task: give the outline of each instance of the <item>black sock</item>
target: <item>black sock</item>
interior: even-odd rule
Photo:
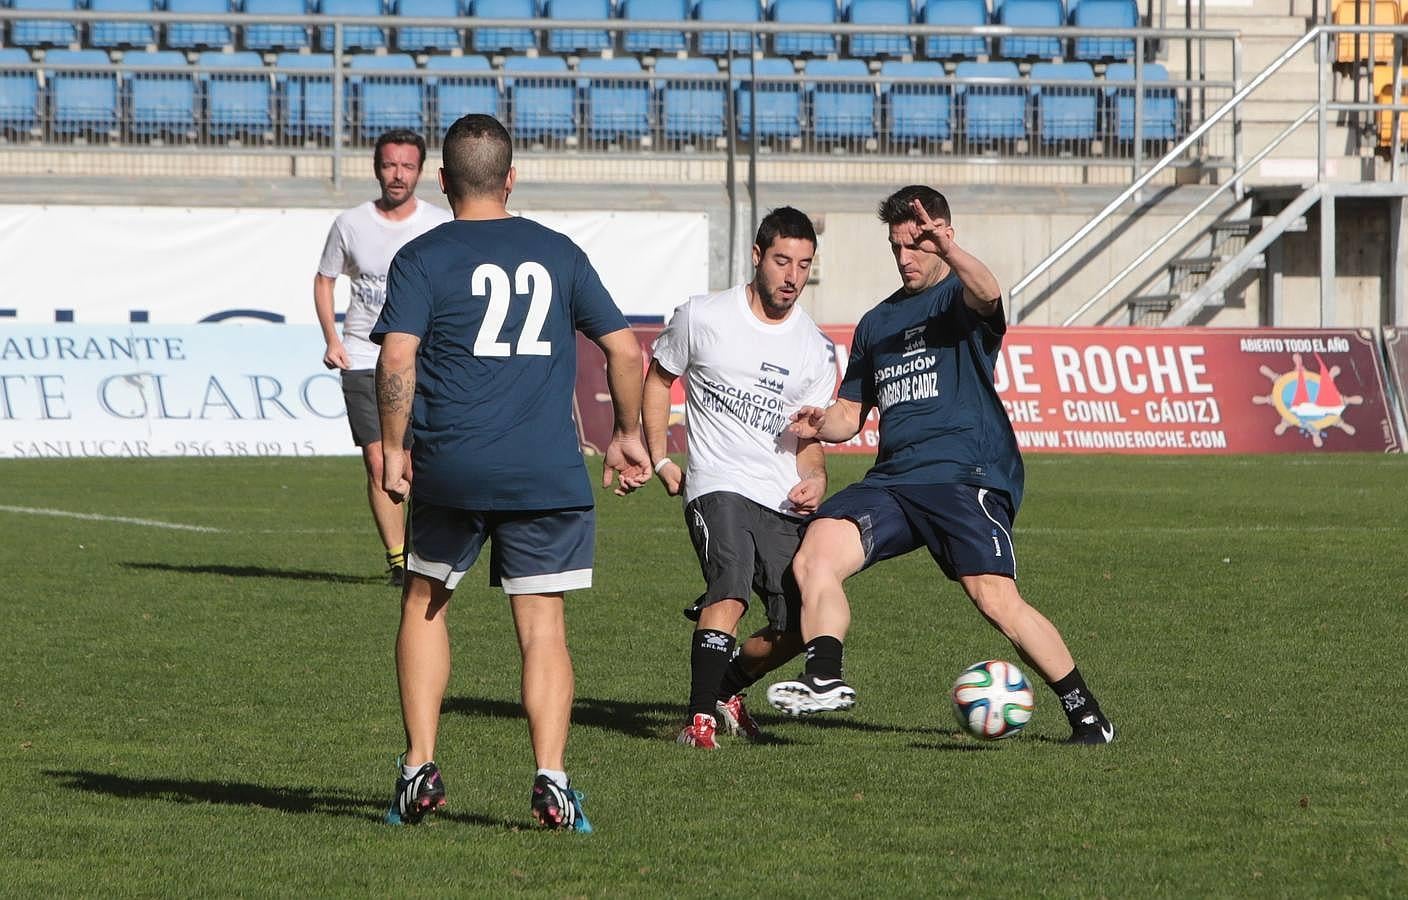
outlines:
[[[736,644],[735,638],[725,632],[712,629],[698,629],[692,634],[691,665],[691,687],[688,713],[691,722],[695,714],[703,713],[713,716],[721,682]]]
[[[1078,668],[1073,668],[1068,674],[1056,681],[1048,683],[1061,702],[1070,724],[1074,728],[1081,724],[1082,720],[1093,714],[1099,719],[1103,718],[1098,702],[1085,683]]]
[[[724,701],[745,690],[757,681],[759,677],[748,672],[742,664],[740,654],[735,653],[729,662],[718,689],[718,700]]]
[[[805,644],[806,662],[804,668],[804,674],[830,679],[842,679],[842,667],[843,645],[840,639],[826,634],[815,638]]]

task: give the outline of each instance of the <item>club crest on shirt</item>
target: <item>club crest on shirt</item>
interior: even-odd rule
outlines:
[[[906,357],[924,352],[927,348],[925,337],[926,325],[920,325],[905,329],[903,334],[904,346],[902,356]]]
[[[760,366],[761,372],[755,386],[768,391],[776,395],[782,395],[784,388],[784,378],[775,376],[785,376],[789,374],[789,370],[781,366],[764,361]]]

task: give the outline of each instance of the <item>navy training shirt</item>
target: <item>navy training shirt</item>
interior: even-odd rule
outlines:
[[[370,337],[377,344],[391,331],[420,337],[412,418],[414,438],[412,496],[434,504],[472,510],[541,510],[591,507],[594,502],[572,414],[576,375],[576,330],[594,339],[629,326],[582,250],[569,238],[527,218],[446,222],[406,244],[394,257],[388,277],[386,302]]]
[[[1023,464],[1011,424],[993,383],[993,373],[1006,325],[1002,311],[984,320],[964,303],[962,282],[954,272],[933,287],[912,296],[898,291],[864,315],[854,331],[852,352],[837,396],[863,404],[862,414],[875,407],[880,411],[878,456],[863,480],[875,484],[968,484],[1005,491],[1012,500],[1014,510],[1020,505],[1024,479]]]

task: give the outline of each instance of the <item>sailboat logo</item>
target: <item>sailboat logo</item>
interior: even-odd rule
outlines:
[[[1273,383],[1269,394],[1252,398],[1255,403],[1273,406],[1282,418],[1273,431],[1279,436],[1292,429],[1312,441],[1316,448],[1323,446],[1325,433],[1334,427],[1352,436],[1356,429],[1342,418],[1347,407],[1363,404],[1363,396],[1342,394],[1334,381],[1341,373],[1340,367],[1327,365],[1318,352],[1314,354],[1317,372],[1307,371],[1300,353],[1292,355],[1294,369],[1284,373],[1277,373],[1264,365],[1260,371]]]

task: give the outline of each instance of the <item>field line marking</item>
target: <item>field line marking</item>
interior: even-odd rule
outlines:
[[[0,505],[0,512],[68,518],[92,521],[100,521],[184,531],[211,533],[224,533],[224,529],[206,526],[167,522],[142,518],[75,512],[55,509]]]

